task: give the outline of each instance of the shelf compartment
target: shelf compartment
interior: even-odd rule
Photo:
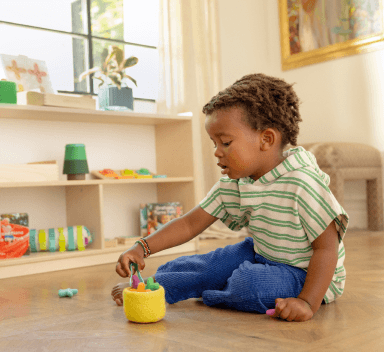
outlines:
[[[103,249],[104,245],[104,235],[103,231],[104,227],[103,206],[103,190],[101,185],[88,185],[84,186],[69,186],[65,188],[66,206],[67,222],[67,226],[72,226],[83,225],[87,227],[93,235],[93,243],[91,244],[92,248],[99,249]]]
[[[166,174],[168,178],[148,179],[108,180],[94,179],[79,181],[66,181],[0,183],[0,192],[12,192],[18,196],[22,193],[31,194],[39,193],[39,199],[44,195],[51,202],[56,202],[50,195],[56,187],[60,192],[61,214],[54,214],[54,222],[67,222],[67,226],[83,224],[94,234],[94,242],[83,251],[45,253],[32,253],[28,256],[0,261],[0,279],[60,270],[70,269],[116,262],[120,254],[134,243],[138,237],[132,237],[132,241],[126,245],[109,248],[104,248],[104,238],[115,237],[115,233],[105,233],[110,230],[105,228],[106,217],[110,199],[109,194],[115,192],[115,187],[122,187],[151,184],[157,197],[157,202],[180,201],[183,205],[185,214],[194,207],[197,196],[196,178],[200,178],[198,172],[195,141],[199,140],[200,126],[189,116],[164,115],[76,109],[67,108],[11,105],[1,104],[0,109],[0,119],[33,120],[60,122],[80,122],[94,124],[149,125],[155,128],[155,146],[157,174]],[[179,246],[157,253],[153,256],[194,252],[198,249],[198,238]],[[29,195],[27,204],[33,204],[35,209],[40,209],[41,202],[36,205]],[[65,209],[66,219],[63,213]]]

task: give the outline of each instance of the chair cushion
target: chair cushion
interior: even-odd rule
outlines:
[[[321,143],[311,143],[301,144],[301,146],[308,151],[312,152],[315,156],[318,164],[320,168],[325,167],[347,168],[354,167],[381,167],[382,163],[381,154],[379,150],[371,146],[363,144],[355,143],[333,142],[325,142]]]

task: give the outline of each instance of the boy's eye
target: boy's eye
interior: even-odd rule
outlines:
[[[223,143],[225,142],[221,142],[221,143],[224,147],[228,147],[231,143],[231,141],[227,142]],[[217,148],[217,144],[215,142],[214,144],[214,148]]]

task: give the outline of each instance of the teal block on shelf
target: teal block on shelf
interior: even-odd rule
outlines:
[[[98,94],[99,102],[99,109],[102,110],[133,110],[133,96],[132,89],[128,87],[123,87],[119,89],[115,86],[109,86],[107,87],[101,87]]]

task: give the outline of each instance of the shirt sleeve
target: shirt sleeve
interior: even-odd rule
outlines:
[[[226,225],[230,229],[234,231],[240,231],[243,227],[248,225],[248,220],[245,218],[239,223],[227,210],[225,206],[224,194],[226,189],[220,180],[212,188],[208,193],[206,197],[199,203],[200,207],[206,211],[211,215],[216,217],[220,219],[222,223]],[[238,196],[234,198],[238,200]]]
[[[312,178],[304,177],[301,182],[300,188],[297,194],[298,209],[300,221],[311,243],[320,236],[333,220],[335,219],[336,229],[339,234],[341,240],[344,238],[348,225],[349,219],[348,215],[327,186],[317,180]]]
[[[220,181],[218,181],[211,189],[206,196],[199,204],[201,208],[208,212],[209,214],[218,218],[221,219],[226,215],[226,212],[224,208],[222,199],[220,191]]]

